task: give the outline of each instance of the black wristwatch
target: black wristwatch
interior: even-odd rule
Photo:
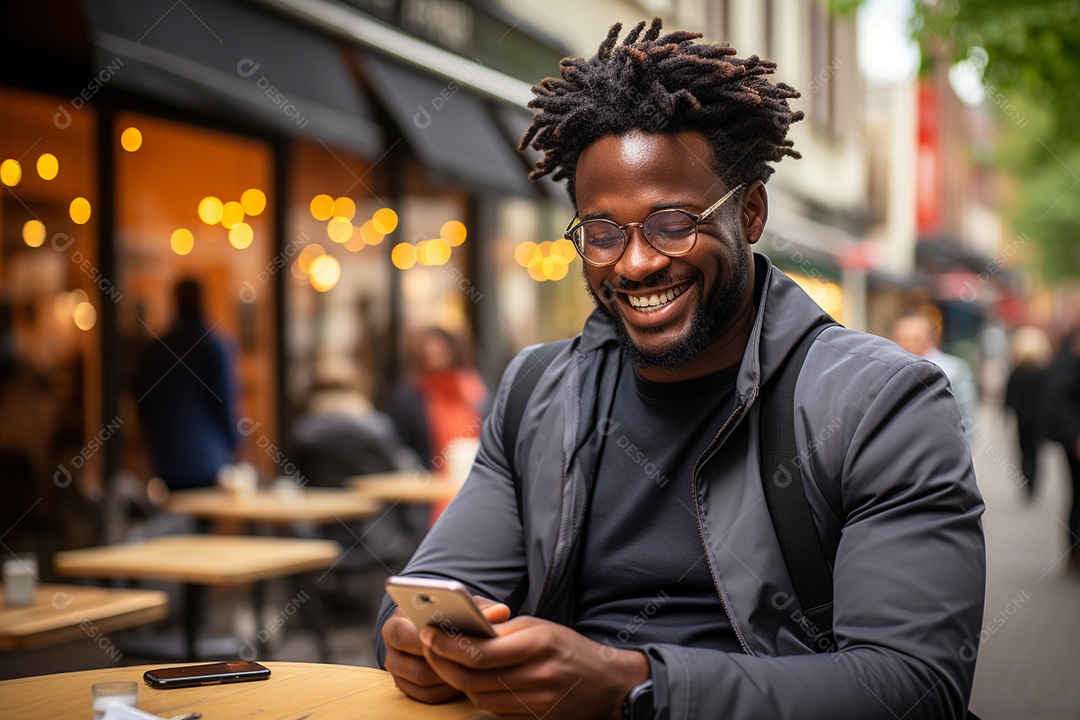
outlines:
[[[655,720],[657,714],[654,703],[654,684],[651,678],[632,688],[623,699],[622,708],[622,720]]]

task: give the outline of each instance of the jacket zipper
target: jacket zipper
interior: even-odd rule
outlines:
[[[722,607],[732,629],[744,652],[748,655],[752,655],[729,610],[724,600],[710,556],[708,546],[704,536],[701,513],[699,503],[698,480],[698,471],[703,460],[711,451],[732,423],[748,405],[748,401],[753,398],[752,394],[749,398],[742,400],[695,463],[692,475],[692,489],[696,522],[710,575]]]

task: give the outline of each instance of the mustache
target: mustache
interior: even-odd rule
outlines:
[[[615,283],[605,278],[600,284],[600,295],[605,302],[609,304],[615,300],[618,292],[634,292],[654,288],[679,285],[696,281],[700,277],[700,273],[695,273],[680,277],[665,273],[660,273],[647,277],[641,281],[635,281],[620,277]]]

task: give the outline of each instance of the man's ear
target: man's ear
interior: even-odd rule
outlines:
[[[748,243],[753,245],[761,238],[768,218],[768,199],[764,184],[760,181],[754,181],[744,193],[739,209],[741,226]]]

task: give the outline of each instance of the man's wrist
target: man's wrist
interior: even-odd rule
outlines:
[[[617,679],[617,694],[615,706],[611,717],[617,720],[622,720],[624,702],[633,689],[651,679],[650,666],[647,657],[644,652],[633,650],[620,650],[617,654],[614,662],[613,675]]]

